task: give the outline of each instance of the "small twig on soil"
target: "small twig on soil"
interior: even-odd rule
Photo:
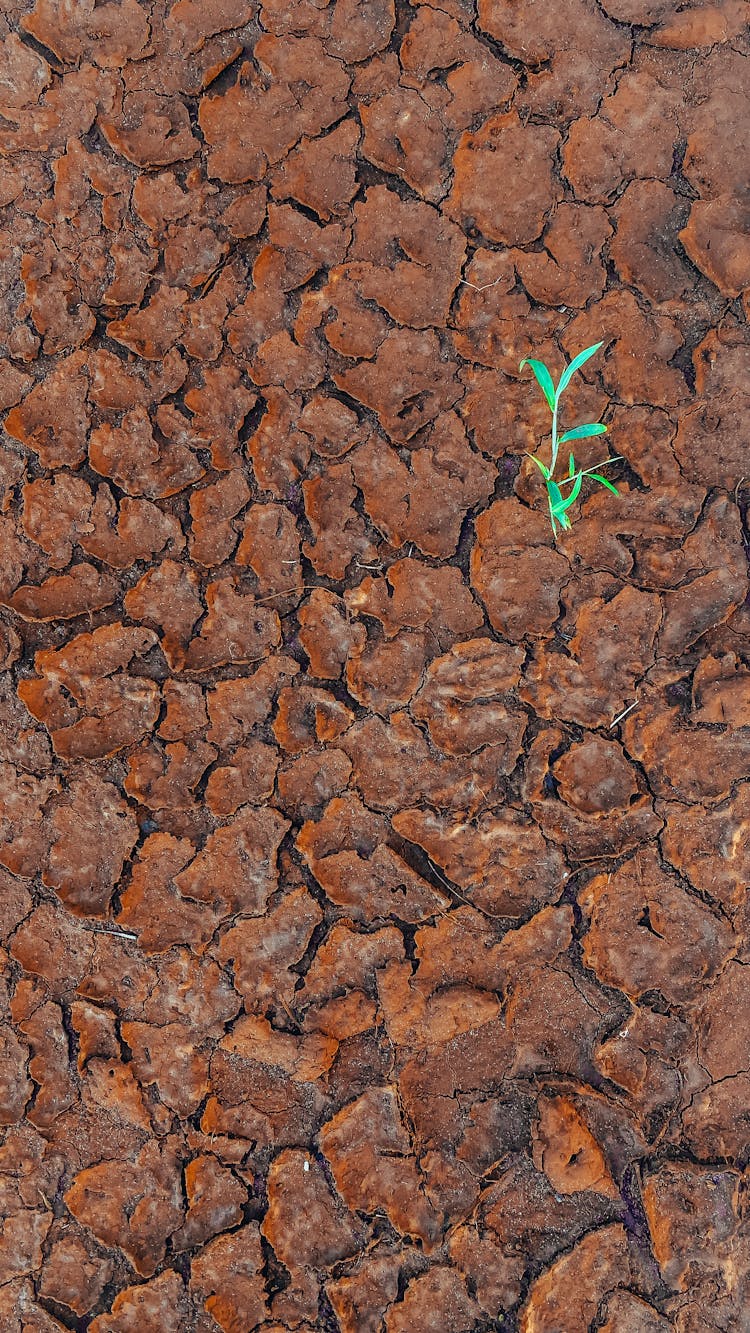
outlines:
[[[614,718],[610,724],[609,730],[613,729],[613,728],[636,708],[639,702],[637,697],[634,702],[628,707]]]
[[[465,279],[459,279],[459,285],[465,285],[479,292],[481,292],[496,285],[508,275],[501,275],[491,282],[486,284],[480,285],[475,284]]]
[[[132,932],[126,931],[116,927],[100,926],[84,923],[84,928],[93,933],[102,933],[134,941],[138,941],[138,935]]]

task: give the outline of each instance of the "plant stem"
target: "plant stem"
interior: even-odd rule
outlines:
[[[557,416],[558,404],[556,396],[554,406],[552,413],[552,448],[550,474],[554,476],[557,459],[558,450],[557,429]]]

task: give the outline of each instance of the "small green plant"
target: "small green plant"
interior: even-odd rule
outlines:
[[[601,423],[591,423],[575,427],[558,437],[558,411],[561,396],[575,374],[586,361],[596,353],[603,344],[598,342],[579,353],[564,370],[556,387],[547,366],[539,360],[525,357],[520,363],[519,371],[529,364],[541,389],[552,415],[551,458],[549,468],[535,455],[528,455],[540,470],[546,484],[552,530],[556,537],[556,523],[565,531],[572,526],[567,512],[578,497],[584,477],[589,477],[617,495],[617,488],[596,470],[618,460],[621,456],[609,457],[593,467],[583,470],[577,468],[573,452],[569,452],[568,474],[556,479],[555,474],[560,446],[570,442],[606,433],[608,427]],[[562,487],[571,488],[564,494]]]

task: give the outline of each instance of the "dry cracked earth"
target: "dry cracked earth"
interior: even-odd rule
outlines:
[[[0,602],[0,954],[0,1328],[3,1333],[512,1333],[700,1333],[750,1329],[750,1018],[745,968],[750,961],[750,635],[746,515],[750,502],[748,3],[656,0],[262,0],[4,0],[0,13]],[[548,431],[547,409],[518,361],[532,352],[554,367],[598,339],[605,345],[569,393],[566,421],[607,420],[621,495],[586,494],[569,533],[554,545],[538,476],[526,456]],[[585,441],[580,461],[597,462],[602,442]]]

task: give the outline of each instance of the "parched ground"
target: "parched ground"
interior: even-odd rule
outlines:
[[[750,503],[749,4],[668,0],[176,0],[2,0],[0,23],[0,666],[0,1125],[0,1333],[490,1333],[702,1333],[750,1330],[750,1003],[750,637],[746,512]],[[586,494],[569,532],[554,546],[539,476],[526,457],[548,430],[548,412],[521,358],[533,353],[554,367],[597,340],[605,344],[568,393],[566,423],[607,420],[621,495]],[[579,450],[586,466],[602,456],[596,439]]]

